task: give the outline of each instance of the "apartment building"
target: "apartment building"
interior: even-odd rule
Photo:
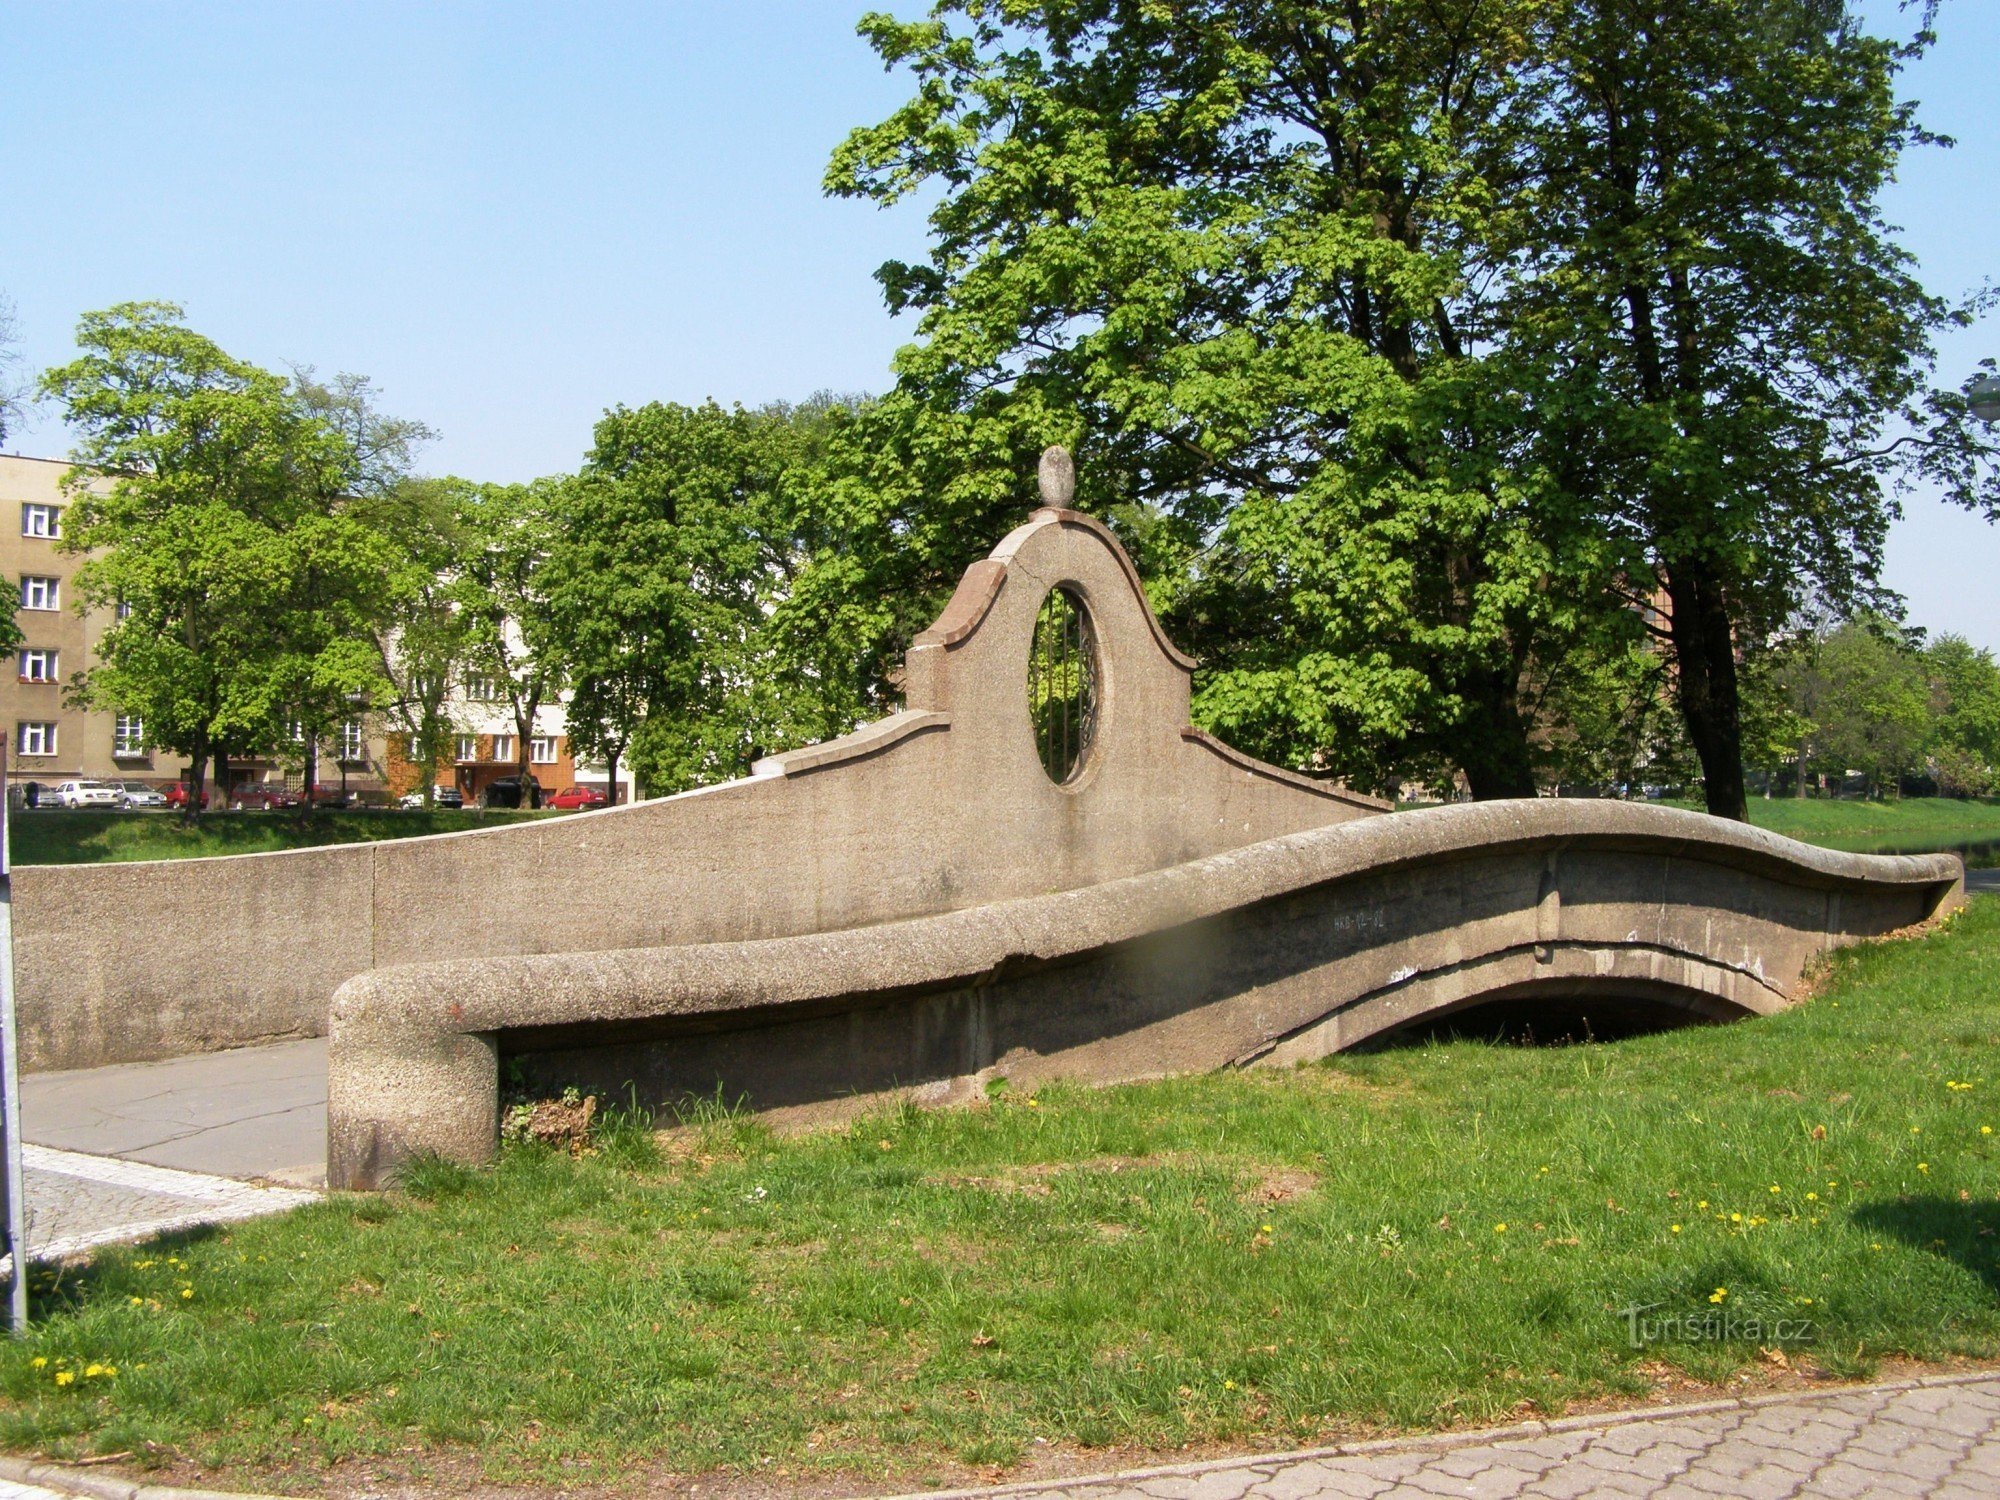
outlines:
[[[500,682],[475,671],[454,682],[445,711],[455,730],[452,759],[438,767],[436,785],[458,790],[466,806],[477,805],[493,782],[519,774],[518,727]],[[528,747],[531,774],[547,795],[575,786],[607,789],[606,766],[578,762],[566,736],[566,693],[555,702],[537,706]],[[421,791],[421,769],[408,760],[404,735],[390,735],[387,741],[387,784],[393,796]],[[614,802],[633,801],[636,786],[630,772],[621,766]]]
[[[93,663],[98,642],[116,619],[115,609],[78,610],[74,579],[84,557],[58,549],[67,497],[61,483],[71,466],[65,461],[0,454],[0,585],[18,590],[17,621],[25,635],[12,674],[0,670],[0,722],[7,736],[10,783],[51,787],[70,779],[137,781],[161,788],[185,777],[186,759],[151,747],[141,719],[111,710],[86,710],[66,704],[65,687]],[[384,746],[380,735],[359,717],[338,726],[319,750],[318,782],[322,788],[344,788],[365,799],[386,797]],[[231,761],[227,769],[228,795],[211,801],[225,803],[264,783],[299,784],[305,749],[302,739],[286,756]]]

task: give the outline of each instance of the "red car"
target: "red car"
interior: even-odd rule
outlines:
[[[274,811],[294,809],[300,806],[302,799],[297,793],[278,783],[252,783],[238,786],[230,793],[229,804],[235,810],[257,810]]]
[[[543,806],[561,810],[579,810],[606,806],[609,800],[605,790],[592,786],[571,786],[546,798]]]
[[[180,780],[167,785],[163,793],[167,807],[185,810],[188,799],[188,785],[186,781]],[[199,797],[199,807],[205,810],[209,804],[209,794],[205,786]]]

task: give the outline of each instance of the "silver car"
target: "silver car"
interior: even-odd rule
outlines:
[[[86,808],[116,808],[122,806],[123,788],[114,784],[95,780],[73,780],[61,784],[57,791],[57,799],[63,807],[75,809]]]
[[[167,805],[165,797],[159,789],[147,783],[139,781],[126,781],[119,784],[122,795],[121,807],[129,811],[164,809]]]

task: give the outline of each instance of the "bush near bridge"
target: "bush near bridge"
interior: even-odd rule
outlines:
[[[999,1090],[977,1110],[878,1112],[847,1128],[785,1138],[714,1108],[665,1138],[626,1118],[581,1158],[523,1142],[488,1170],[425,1165],[395,1195],[339,1198],[283,1217],[101,1254],[93,1266],[39,1277],[34,1328],[0,1348],[0,1445],[21,1453],[112,1455],[174,1481],[225,1470],[233,1487],[350,1494],[415,1481],[636,1490],[703,1473],[725,1490],[785,1483],[897,1486],[1473,1424],[1727,1384],[1857,1379],[1898,1361],[2000,1359],[2000,902],[1981,897],[1941,932],[1842,954],[1813,1001],[1772,1019],[1540,1050],[1463,1041],[1354,1055],[1292,1071],[1250,1071],[1106,1089]],[[1634,1348],[1631,1309],[1674,1331]]]

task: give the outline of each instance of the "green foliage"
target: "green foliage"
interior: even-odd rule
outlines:
[[[1532,791],[1539,767],[1562,775],[1601,726],[1622,747],[1677,738],[1700,758],[1714,811],[1743,815],[1736,643],[1767,635],[1809,591],[1849,604],[1873,598],[1890,483],[1923,472],[1968,504],[1994,488],[1991,446],[1967,425],[1961,403],[1928,392],[1932,332],[1960,315],[1923,291],[1879,216],[1878,195],[1904,148],[1926,139],[1893,84],[1916,50],[1872,37],[1817,0],[1447,0],[1389,0],[1363,7],[946,0],[919,22],[869,15],[861,30],[886,63],[911,72],[915,95],[884,122],[852,133],[828,168],[829,190],[888,203],[933,190],[930,255],[879,272],[891,310],[917,312],[921,339],[898,355],[898,387],[859,422],[828,494],[843,520],[840,552],[816,558],[800,587],[847,600],[837,628],[886,663],[909,629],[882,601],[906,593],[934,606],[942,585],[1021,516],[1035,449],[1066,440],[1080,458],[1079,501],[1127,535],[1170,628],[1203,659],[1195,710],[1202,721],[1270,759],[1376,786],[1463,771],[1477,796]],[[1666,653],[1685,731],[1650,736],[1620,695],[1651,670],[1616,616],[1667,602],[1641,625]],[[1550,723],[1557,707],[1576,720],[1566,749]]]
[[[2000,785],[2000,666],[1990,654],[1949,633],[1927,647],[1920,644],[1921,633],[1905,631],[1879,616],[1864,614],[1846,621],[1808,620],[1771,652],[1751,678],[1757,689],[1746,716],[1771,728],[1760,759],[1767,770],[1836,778],[1854,771],[1867,777],[1871,788],[1893,790],[1902,778],[1929,775],[1948,796],[1984,796]]]
[[[551,493],[552,536],[542,574],[549,634],[567,667],[571,743],[610,762],[626,756],[650,793],[661,794],[745,773],[760,754],[845,732],[860,714],[849,673],[822,671],[828,648],[810,629],[812,602],[795,594],[796,575],[816,547],[815,506],[828,434],[851,418],[852,403],[823,395],[800,407],[777,405],[753,411],[656,403],[606,413],[580,476]]]
[[[327,416],[322,388],[298,385],[232,357],[181,322],[181,309],[168,303],[129,303],[83,317],[77,334],[81,357],[44,375],[42,386],[79,434],[62,546],[89,555],[76,574],[81,603],[101,609],[122,602],[125,612],[98,644],[98,663],[72,684],[73,697],[91,706],[139,715],[152,742],[190,757],[198,780],[211,753],[253,753],[286,745],[289,725],[303,723],[309,736],[368,702],[386,686],[373,642],[376,622],[404,572],[392,543],[350,504],[367,468],[353,435]]]
[[[546,478],[525,486],[447,482],[454,507],[447,534],[459,543],[456,565],[450,569],[445,596],[461,634],[454,641],[468,672],[485,677],[497,687],[514,723],[518,774],[528,775],[538,709],[555,701],[565,682],[565,665],[549,605],[548,558],[557,533],[557,512],[565,481]]]
[[[194,826],[165,815],[53,810],[14,813],[9,824],[11,857],[16,864],[86,864],[220,856],[418,836],[508,826],[520,820],[548,814],[505,810],[449,809],[413,810],[319,810],[300,817],[248,814],[206,819]]]

